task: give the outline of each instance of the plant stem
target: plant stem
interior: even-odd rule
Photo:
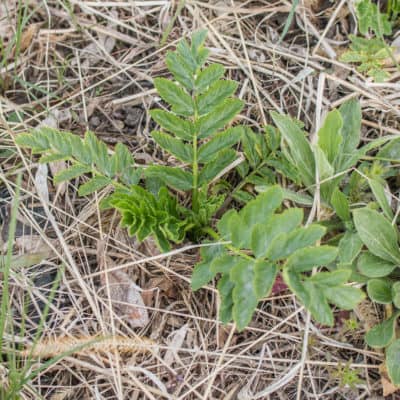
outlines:
[[[243,252],[238,249],[232,245],[226,242],[225,241],[224,246],[233,253],[248,260],[252,262],[254,261],[254,258]],[[202,229],[202,231],[210,236],[217,241],[223,241],[223,239],[219,236],[217,232],[215,232],[212,228],[208,227]]]
[[[198,142],[198,137],[197,131],[193,136],[193,163],[192,168],[193,178],[192,201],[192,211],[197,214],[199,212],[198,191],[198,145],[197,140]],[[196,125],[198,119],[198,115],[197,106],[195,99],[194,100],[194,125]]]

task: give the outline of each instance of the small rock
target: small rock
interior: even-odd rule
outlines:
[[[96,127],[100,126],[101,122],[100,118],[98,116],[94,116],[90,118],[89,123],[92,128],[98,128]]]

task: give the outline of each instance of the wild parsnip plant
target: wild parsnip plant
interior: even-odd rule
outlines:
[[[267,126],[263,135],[233,123],[244,102],[233,97],[238,83],[223,78],[225,68],[218,64],[207,64],[208,51],[204,46],[206,31],[199,31],[194,34],[190,43],[183,39],[174,51],[167,54],[167,66],[174,79],[156,78],[154,84],[164,104],[162,109],[152,109],[151,115],[161,128],[152,132],[152,137],[162,150],[176,158],[173,164],[137,166],[127,147],[119,143],[111,155],[106,145],[89,132],[84,137],[45,128],[17,136],[16,142],[41,155],[40,161],[67,160],[70,167],[53,177],[55,182],[84,178],[84,183],[79,186],[79,194],[87,195],[107,187],[113,187],[113,193],[105,198],[102,204],[120,211],[122,225],[140,241],[152,235],[162,251],[168,251],[173,244],[188,240],[205,240],[200,262],[195,266],[191,286],[195,290],[216,279],[221,299],[220,316],[223,322],[233,321],[239,330],[243,330],[250,322],[259,301],[270,294],[277,276],[281,274],[288,287],[319,323],[331,326],[335,323],[332,306],[352,310],[364,296],[361,289],[350,283],[357,278],[359,286],[366,282],[370,298],[400,305],[400,291],[392,277],[400,262],[396,230],[387,218],[394,219],[390,206],[384,203],[385,196],[379,183],[371,180],[371,189],[383,211],[384,216],[370,209],[354,209],[348,187],[348,172],[370,151],[385,143],[389,138],[378,139],[360,148],[361,110],[358,101],[352,99],[329,113],[317,134],[315,143],[311,144],[300,122],[282,114],[270,113],[276,127]],[[303,210],[298,208],[290,208],[284,199],[312,201],[318,187],[323,206],[330,207],[337,217],[335,223],[343,234],[337,247],[326,244],[325,233],[338,234],[319,224],[303,225]],[[235,171],[241,181],[232,191],[232,197],[244,205],[240,210],[220,208],[227,196],[214,194],[213,187],[228,170]],[[299,195],[276,184],[278,175],[282,175],[308,191],[308,196]],[[247,183],[263,189],[263,193],[256,196],[246,191]],[[245,161],[237,167],[239,141]],[[391,377],[398,383],[396,372],[390,367]],[[158,190],[150,191],[153,182],[158,182]],[[186,194],[186,204],[181,203],[182,194]],[[217,210],[223,215],[217,221]]]
[[[302,227],[303,209],[291,208],[279,213],[275,212],[282,207],[283,193],[279,186],[271,186],[268,190],[247,203],[239,212],[233,210],[227,211],[217,225],[218,233],[210,232],[211,236],[225,244],[207,247],[201,250],[202,262],[196,265],[192,279],[192,289],[198,289],[219,275],[218,289],[221,297],[220,316],[221,320],[226,323],[233,320],[239,330],[243,330],[249,323],[259,301],[269,295],[278,273],[282,273],[285,282],[318,322],[331,326],[335,323],[329,303],[334,304],[343,309],[352,309],[363,297],[362,290],[346,285],[351,274],[350,269],[341,269],[331,272],[319,272],[309,277],[309,273],[315,267],[328,265],[336,260],[338,248],[330,246],[317,244],[327,231],[323,226],[316,224]]]

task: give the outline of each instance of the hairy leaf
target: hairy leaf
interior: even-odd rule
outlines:
[[[377,212],[368,208],[364,208],[353,211],[355,226],[360,237],[371,253],[387,261],[398,264],[400,263],[400,252],[397,239],[397,232],[387,219]]]
[[[391,282],[385,279],[372,279],[368,281],[367,287],[367,291],[370,298],[374,301],[380,304],[390,304],[392,301]]]
[[[364,252],[359,258],[357,264],[358,269],[360,273],[370,278],[378,278],[387,276],[391,274],[397,266],[394,264],[376,256],[369,252]]]
[[[340,145],[342,141],[342,136],[341,131],[343,124],[343,122],[340,111],[336,109],[328,113],[326,117],[323,125],[318,132],[318,145],[324,152],[326,156],[329,163],[333,164],[339,152]]]

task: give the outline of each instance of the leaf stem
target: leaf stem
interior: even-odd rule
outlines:
[[[197,215],[199,211],[198,192],[198,133],[196,132],[193,136],[193,163],[192,168],[193,178],[192,201],[192,211]],[[194,125],[195,127],[198,119],[198,113],[197,106],[195,98],[193,102],[194,104]]]

